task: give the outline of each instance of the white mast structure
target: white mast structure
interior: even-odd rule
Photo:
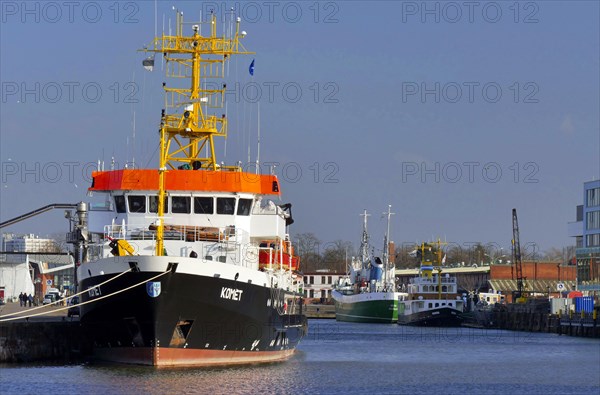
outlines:
[[[388,290],[391,286],[393,292],[393,287],[394,281],[389,279],[390,276],[389,271],[390,271],[389,264],[389,258],[390,222],[391,215],[395,215],[396,214],[391,212],[391,205],[388,205],[388,209],[387,213],[382,213],[387,216],[387,230],[386,234],[384,238],[384,260],[383,264],[384,268],[384,290]]]
[[[367,210],[364,208],[364,213],[359,215],[364,217],[363,228],[363,232],[361,242],[361,269],[366,270],[368,269],[369,259],[369,253],[368,249],[369,245],[369,238],[367,230],[367,221],[369,214],[367,214]]]

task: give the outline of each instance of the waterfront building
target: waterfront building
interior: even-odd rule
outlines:
[[[321,300],[325,301],[329,301],[331,297],[331,293],[334,287],[334,285],[338,283],[339,279],[346,277],[348,274],[330,271],[327,269],[321,269],[314,272],[304,273],[304,296],[308,299],[319,299],[317,302]]]
[[[583,204],[578,206],[576,210],[576,221],[568,223],[568,228],[569,236],[575,237],[576,247],[577,275],[578,289],[586,294],[596,296],[600,295],[600,180],[595,180],[584,183],[583,194]]]
[[[60,255],[60,249],[54,239],[42,238],[33,234],[20,235],[5,233],[0,236],[0,297],[7,301],[12,301],[22,292],[34,295],[40,301],[48,288],[58,288],[62,291],[70,289],[73,284],[73,262],[70,256],[64,253]]]

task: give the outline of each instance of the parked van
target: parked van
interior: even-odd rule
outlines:
[[[49,304],[54,302],[58,299],[56,299],[56,295],[53,293],[49,293],[45,295],[43,301],[43,305]]]

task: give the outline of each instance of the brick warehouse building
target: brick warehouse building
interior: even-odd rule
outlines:
[[[522,263],[522,272],[525,279],[525,290],[542,294],[549,293],[551,297],[567,296],[564,294],[576,289],[577,283],[577,266],[573,265],[566,265],[556,262],[526,261]],[[514,265],[492,265],[490,268],[490,278],[488,282],[492,290],[505,294],[507,298],[507,302],[511,302],[512,294],[517,288],[516,271]]]

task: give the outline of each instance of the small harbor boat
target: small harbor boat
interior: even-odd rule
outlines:
[[[383,260],[373,256],[370,251],[369,236],[367,230],[367,215],[366,209],[362,215],[364,219],[360,251],[362,255],[357,259],[353,258],[348,277],[338,283],[332,293],[335,304],[336,320],[346,322],[381,323],[396,323],[398,318],[398,301],[404,294],[396,291],[394,265],[390,263],[390,244],[389,240],[390,228],[391,206],[389,206],[386,214],[388,222],[387,231],[384,242]]]
[[[428,243],[422,243],[416,255],[422,257],[418,277],[411,278],[407,288],[408,294],[402,297],[398,305],[398,324],[420,326],[460,326],[464,303],[458,292],[456,278],[447,274],[443,275],[442,264],[444,260],[442,257],[441,242],[438,241],[435,245]]]

